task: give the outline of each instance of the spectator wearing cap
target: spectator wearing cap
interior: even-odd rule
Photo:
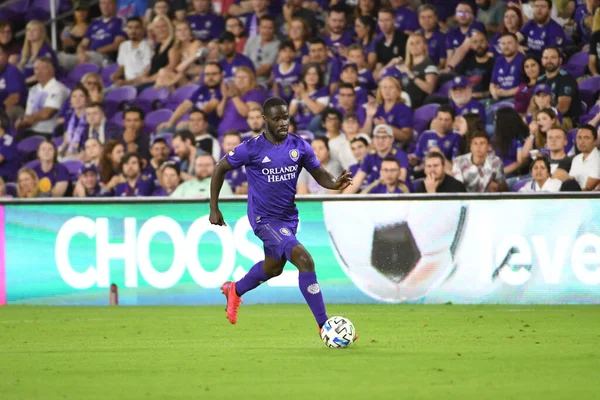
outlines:
[[[380,171],[380,178],[369,185],[360,194],[401,194],[410,192],[409,188],[400,180],[401,168],[398,159],[392,156],[388,156],[382,160]]]
[[[568,40],[562,27],[555,21],[551,18],[552,0],[533,0],[533,19],[527,22],[518,34],[519,40],[528,50],[528,53],[534,53],[540,55],[544,49],[555,46],[561,47],[568,44]]]
[[[182,102],[176,109],[168,121],[160,124],[156,130],[173,130],[177,122],[187,113],[194,108],[204,111],[207,117],[207,121],[210,127],[215,131],[221,120],[216,111],[219,104],[223,97],[221,89],[223,78],[223,68],[219,63],[207,62],[204,67],[203,76],[203,81],[199,88],[187,99]],[[180,129],[187,126],[187,122],[182,122],[176,127]]]
[[[358,68],[356,64],[349,62],[343,64],[340,76],[340,81],[339,85],[346,84],[351,86],[355,92],[354,104],[356,108],[362,108],[367,103],[368,97],[368,93],[366,89],[360,86],[359,79]],[[334,107],[338,107],[339,103],[339,86],[338,86],[334,92],[330,104]]]
[[[115,139],[120,140],[122,136],[120,131],[122,130],[114,123],[106,119],[102,105],[99,103],[90,103],[86,105],[85,112],[86,124],[84,127],[84,131],[80,143],[84,143],[90,138],[97,139],[101,144],[105,144],[108,140]]]
[[[272,68],[276,61],[280,46],[280,42],[275,36],[275,19],[270,16],[264,16],[259,19],[258,35],[251,35],[245,45],[243,53],[246,56],[253,62],[256,73],[258,83],[266,86],[271,76]]]
[[[22,106],[26,103],[27,95],[27,86],[22,72],[15,66],[8,62],[9,58],[8,50],[5,46],[0,44],[0,106],[4,108],[13,121],[20,114],[24,112]]]
[[[333,176],[337,176],[342,172],[343,168],[336,160],[332,159],[328,139],[324,137],[316,138],[310,143],[317,159],[326,170]],[[329,190],[320,186],[317,182],[306,169],[302,169],[298,178],[297,185],[297,194],[310,194],[317,195],[334,194],[339,193],[339,191]]]
[[[461,46],[465,55],[471,45],[470,40],[469,40],[472,35],[476,31],[487,35],[485,27],[481,22],[475,19],[475,11],[471,2],[467,0],[461,0],[457,5],[455,11],[457,26],[454,27],[448,30],[446,37],[447,59],[449,60],[449,65],[457,66],[459,62],[451,65],[450,62],[454,54]]]
[[[487,37],[482,32],[475,32],[471,35],[469,48],[459,48],[454,55],[452,60],[448,60],[448,70],[453,70],[457,75],[466,77],[468,82],[471,87],[473,97],[479,99],[488,97],[490,84],[495,62],[495,59],[489,53],[489,46]]]
[[[395,13],[393,9],[389,8],[381,8],[378,13],[378,26],[381,32],[381,37],[376,42],[375,47],[375,51],[377,58],[377,62],[374,74],[375,78],[379,79],[383,71],[388,68],[401,64],[406,52],[406,44],[408,37],[403,31],[395,29]]]
[[[248,113],[247,122],[250,128],[250,130],[241,134],[242,141],[246,141],[258,136],[261,135],[264,130],[264,122],[262,109],[258,108],[252,108]],[[219,159],[221,155],[221,151],[219,147],[219,154],[214,156],[215,160]]]
[[[29,91],[24,119],[18,120],[14,126],[21,131],[17,137],[17,141],[29,136],[36,135],[50,136],[56,126],[57,115],[68,95],[68,89],[55,78],[55,69],[50,59],[42,57],[36,60],[34,68],[34,74],[38,82]]]
[[[116,0],[100,0],[99,4],[100,10],[102,15],[91,22],[83,39],[77,48],[77,55],[73,55],[64,53],[60,53],[58,59],[61,66],[65,69],[70,71],[75,65],[90,62],[102,67],[105,62],[113,62],[116,57],[120,44],[126,39],[126,35],[123,31],[123,23],[121,19],[116,16]]]
[[[525,118],[526,123],[530,125],[533,120],[533,117],[541,110],[549,108],[553,110],[557,117],[560,124],[562,124],[563,118],[562,114],[554,107],[552,105],[552,89],[549,85],[545,84],[538,84],[534,89],[532,97],[528,109],[528,113]]]
[[[530,169],[532,178],[531,182],[524,185],[519,191],[527,193],[536,192],[559,192],[563,183],[559,180],[551,177],[549,160],[545,157],[537,157],[531,164]]]
[[[367,104],[366,111],[366,119],[361,132],[371,132],[374,125],[380,125],[385,124],[391,129],[396,140],[404,144],[408,143],[413,138],[413,114],[411,109],[406,105],[402,95],[402,88],[398,80],[389,76],[384,78],[380,81],[376,96],[377,104]]]
[[[154,184],[153,179],[146,177],[142,174],[142,158],[139,154],[130,152],[130,153],[125,154],[121,162],[121,169],[124,177],[124,181],[116,185],[114,189],[114,197],[124,197],[151,196],[154,190]]]
[[[426,154],[424,161],[424,167],[425,179],[418,184],[416,188],[416,193],[459,193],[466,192],[465,185],[445,172],[445,163],[446,159],[442,153],[435,151],[433,151]]]
[[[441,70],[445,69],[447,59],[446,46],[446,36],[440,30],[435,6],[428,4],[422,4],[418,10],[418,19],[420,28],[416,31],[423,35],[427,43],[429,59]]]
[[[218,140],[208,132],[207,114],[203,110],[194,109],[190,114],[188,124],[188,129],[194,138],[194,142],[197,149],[212,155],[215,160],[219,159],[221,155],[221,148]]]
[[[596,128],[587,124],[579,127],[577,131],[576,140],[577,149],[580,153],[574,157],[568,175],[568,180],[565,180],[562,190],[565,190],[565,183],[568,190],[574,189],[578,186],[582,191],[591,191],[596,189],[600,183],[600,152],[596,146],[598,135]],[[575,182],[568,182],[576,187],[567,184],[569,179]],[[560,171],[560,165],[558,171]]]
[[[563,116],[563,124],[566,129],[573,127],[575,123],[582,113],[582,108],[580,98],[578,85],[576,79],[567,72],[561,69],[562,61],[562,57],[559,49],[555,47],[548,47],[543,50],[542,59],[542,64],[545,70],[545,74],[538,79],[539,84],[545,84],[552,88],[552,92],[553,104]],[[536,5],[543,1],[537,0]]]
[[[16,179],[16,175],[20,165],[19,155],[16,146],[16,142],[10,134],[10,122],[6,114],[2,113],[0,115],[0,175],[4,180],[6,182],[11,182]]]
[[[151,45],[144,39],[144,30],[142,20],[138,17],[132,17],[127,20],[126,28],[128,39],[119,45],[117,60],[118,68],[111,76],[111,80],[116,87],[135,84],[141,76],[143,76],[146,70],[150,65],[153,52]]]
[[[219,38],[219,50],[223,58],[220,63],[223,73],[223,80],[227,83],[234,81],[235,73],[239,68],[244,66],[250,68],[254,73],[255,69],[252,60],[243,54],[239,53],[236,48],[235,37],[231,32],[223,32]]]
[[[455,116],[454,110],[448,105],[441,105],[438,109],[435,117],[431,124],[431,130],[420,133],[415,152],[409,155],[409,160],[412,166],[419,165],[429,151],[436,151],[440,152],[450,161],[457,156],[461,139],[461,135],[457,132],[453,131]]]
[[[417,13],[411,9],[411,0],[391,0],[390,4],[392,8],[395,12],[395,29],[403,31],[407,35],[409,35],[416,31],[419,27]]]
[[[148,135],[144,130],[144,122],[145,114],[143,110],[136,106],[131,106],[124,111],[123,116],[123,121],[124,129],[121,137],[126,145],[126,152],[136,152],[144,159],[150,158],[150,153],[149,149],[150,143],[150,139]]]
[[[472,90],[466,77],[455,77],[450,90],[451,107],[454,109],[457,116],[469,114],[477,114],[485,124],[486,118],[486,113],[485,108],[482,103],[477,100],[473,99],[473,95]]]
[[[345,53],[347,47],[348,47],[354,42],[352,34],[346,30],[347,23],[346,18],[346,11],[344,6],[338,4],[332,7],[327,11],[326,22],[327,33],[323,38],[328,49],[329,48],[336,57],[341,56]]]
[[[340,61],[335,57],[328,56],[328,50],[324,41],[320,38],[314,38],[309,41],[309,47],[308,62],[318,66],[323,76],[323,86],[328,87],[328,94],[333,93],[337,87],[340,79],[341,65]],[[308,64],[304,64],[305,68]]]
[[[160,186],[158,186],[152,194],[152,196],[162,197],[166,197],[171,195],[177,188],[182,182],[181,177],[181,173],[179,165],[176,161],[167,161],[160,166],[159,174],[160,178]]]
[[[364,182],[371,183],[379,179],[382,160],[388,156],[392,156],[398,159],[401,167],[399,179],[407,183],[409,163],[406,153],[393,147],[394,139],[392,128],[388,125],[381,124],[376,126],[373,132],[373,144],[374,150],[370,152],[365,157],[354,179],[353,185],[351,185],[343,192],[350,194],[358,192]]]
[[[471,136],[470,147],[471,152],[457,157],[454,160],[452,171],[454,177],[465,185],[467,192],[483,193],[484,192],[502,192],[507,191],[508,187],[504,177],[504,168],[502,160],[498,157],[492,154],[488,154],[488,149],[490,144],[488,135],[484,132],[476,132]]]
[[[282,98],[289,104],[294,96],[293,85],[299,83],[301,78],[302,66],[300,62],[295,61],[296,53],[295,47],[293,41],[284,41],[279,48],[279,62],[274,65],[273,70],[273,95]]]
[[[317,63],[310,63],[303,66],[301,78],[301,83],[293,85],[294,94],[294,98],[290,104],[289,109],[290,116],[294,117],[299,130],[309,130],[314,133],[318,134],[322,134],[321,119],[321,114],[330,102],[329,89],[324,86],[323,73]]]
[[[402,74],[402,86],[410,97],[412,107],[417,108],[423,105],[425,98],[433,93],[437,85],[438,79],[438,71],[437,67],[429,58],[427,44],[425,38],[419,33],[414,33],[408,39],[405,60],[403,64],[397,67]]]
[[[177,198],[210,198],[210,190],[211,180],[215,167],[215,160],[208,154],[201,154],[194,160],[194,177],[180,184],[170,197]],[[232,192],[228,182],[224,182],[219,195],[220,198],[224,196],[232,196]]]
[[[143,170],[142,175],[154,181],[155,188],[159,186],[158,170],[164,163],[168,161],[171,150],[165,138],[157,135],[152,139],[150,149],[151,158]]]
[[[193,0],[192,3],[193,11],[185,17],[191,27],[194,37],[204,43],[217,38],[221,32],[225,29],[223,17],[214,13],[212,9],[212,2],[209,0]]]
[[[534,55],[527,55],[524,60],[522,70],[522,80],[514,97],[514,108],[519,114],[523,115],[527,113],[532,99],[534,90],[537,85],[537,81],[541,73],[542,69],[541,62]]]
[[[342,83],[336,91],[336,97],[332,98],[333,99],[337,98],[336,104],[331,103],[330,105],[341,113],[343,117],[350,114],[353,114],[361,127],[364,123],[366,118],[366,111],[365,107],[356,103],[356,99],[357,93],[352,84]]]
[[[365,52],[363,48],[360,44],[353,44],[348,48],[347,55],[348,61],[357,65],[358,71],[358,77],[359,85],[365,89],[370,92],[376,89],[377,85],[374,79],[373,73],[369,66],[365,57]],[[370,53],[368,55],[374,55],[374,53]]]
[[[521,80],[521,72],[524,60],[523,54],[519,53],[518,40],[515,34],[509,33],[504,33],[500,39],[500,43],[502,51],[502,55],[497,58],[495,62],[489,90],[492,97],[497,100],[511,98],[517,93]]]
[[[100,176],[98,167],[90,162],[82,166],[79,172],[79,178],[73,190],[73,197],[104,197],[108,195],[108,191],[100,185]]]
[[[58,152],[54,143],[48,139],[39,144],[37,152],[37,158],[39,163],[32,168],[37,174],[39,181],[40,196],[57,197],[63,197],[68,189],[70,176],[68,170],[65,166],[58,162]]]
[[[225,179],[234,193],[240,195],[248,193],[248,187],[247,176],[245,166],[228,171],[225,176]],[[226,154],[233,150],[242,143],[242,139],[239,133],[234,131],[226,132],[222,142],[223,154]],[[219,158],[214,159],[218,160]]]
[[[369,135],[365,134],[359,134],[351,140],[351,147],[352,153],[357,162],[349,167],[348,170],[352,175],[354,179],[360,169],[361,165],[369,151],[370,146],[371,142]],[[364,190],[367,186],[367,181],[368,180],[364,179],[359,189],[360,191]]]
[[[345,134],[341,132],[342,116],[340,112],[333,108],[326,108],[322,115],[323,119],[323,125],[325,129],[331,159],[338,162],[342,167],[344,169],[348,169],[350,165],[355,164],[356,160],[353,155],[350,147],[350,143]]]

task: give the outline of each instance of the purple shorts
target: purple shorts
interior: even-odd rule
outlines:
[[[254,230],[255,235],[262,240],[264,248],[265,256],[269,258],[290,260],[292,250],[296,245],[300,244],[296,237],[297,226],[298,222],[270,221],[264,221],[258,224]]]

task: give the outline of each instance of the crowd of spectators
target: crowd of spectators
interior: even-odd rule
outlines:
[[[263,0],[100,0],[96,8],[80,0],[69,5],[74,15],[60,30],[59,49],[50,47],[46,22],[34,19],[6,20],[0,6],[0,195],[19,197],[169,196],[183,198],[207,198],[215,163],[237,145],[263,133],[262,104],[271,95],[287,100],[292,122],[289,130],[308,140],[321,164],[334,176],[349,168],[355,181],[344,194],[492,192],[600,191],[600,154],[597,128],[600,124],[600,58],[600,0]],[[244,195],[248,192],[244,168],[230,172],[221,195]],[[332,194],[318,185],[305,170],[298,177],[298,194]],[[16,40],[16,28],[24,29],[23,40]]]

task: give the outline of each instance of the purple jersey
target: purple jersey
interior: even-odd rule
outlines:
[[[366,174],[366,180],[367,184],[370,184],[381,178],[380,177],[380,170],[382,162],[385,157],[380,157],[376,152],[372,152],[366,155],[359,169]],[[406,153],[401,150],[397,149],[393,149],[385,156],[393,156],[398,159],[402,168],[409,170],[409,162]]]
[[[505,167],[517,161],[517,155],[519,151],[523,148],[523,142],[515,139],[513,140],[507,154],[503,154],[499,149],[495,149],[495,154],[502,160]]]
[[[321,167],[310,145],[298,135],[290,133],[284,141],[278,147],[267,140],[263,134],[239,145],[225,156],[230,164],[234,169],[245,165],[249,185],[248,192],[248,215],[251,226],[256,229],[257,225],[268,220],[298,222],[298,212],[294,202],[298,177],[303,167],[311,173]]]
[[[273,68],[273,79],[274,85],[277,85],[279,96],[289,104],[294,96],[292,85],[299,82],[302,70],[302,64],[297,62],[293,62],[290,68],[287,72],[282,72],[282,64],[275,64]]]
[[[379,105],[375,114],[374,119],[380,117],[384,119],[388,125],[395,127],[399,129],[406,128],[412,128],[413,124],[413,112],[409,107],[402,103],[396,103],[389,111],[385,111],[384,105]]]
[[[410,191],[407,186],[402,183],[397,184],[392,191],[389,191],[388,186],[383,183],[379,183],[368,188],[367,194],[400,194],[409,193]]]
[[[428,54],[429,58],[435,65],[439,65],[441,59],[447,59],[446,44],[446,35],[439,30],[439,28],[433,32],[431,37],[425,39],[427,44],[428,50]],[[424,36],[426,34],[421,30],[418,31]]]
[[[59,182],[69,181],[69,172],[67,168],[63,165],[57,162],[48,172],[44,172],[40,164],[34,165],[33,170],[37,173],[39,180],[39,189],[42,194],[49,194],[54,186]]]
[[[27,97],[27,87],[24,76],[18,68],[11,64],[7,64],[4,70],[0,71],[0,104],[3,104],[7,97],[16,93],[20,94],[19,104],[24,105]]]
[[[227,83],[233,81],[235,73],[238,67],[244,66],[249,67],[252,71],[256,71],[253,62],[249,58],[244,55],[240,53],[236,53],[236,55],[232,61],[228,62],[225,58],[221,60],[220,64],[223,69],[223,80]]]
[[[222,119],[218,127],[218,134],[221,136],[229,130],[234,130],[242,132],[248,131],[250,128],[246,120],[246,118],[239,114],[231,98],[229,98],[226,103]],[[254,102],[262,106],[263,102],[265,99],[265,94],[262,89],[254,89],[239,97],[244,102]]]
[[[590,28],[585,23],[585,19],[591,15],[586,7],[581,7],[576,10],[574,20],[577,26],[577,31],[581,40],[581,44],[584,45],[589,43],[590,37],[592,33]]]
[[[398,30],[414,32],[419,28],[417,13],[409,9],[408,5],[399,7],[395,11],[395,29]]]
[[[116,37],[120,36],[123,37],[127,37],[123,30],[123,21],[116,17],[114,17],[105,22],[101,16],[92,21],[85,35],[90,41],[88,49],[94,51],[100,48],[113,43]]]
[[[467,36],[471,36],[474,30],[475,31],[481,32],[487,35],[485,27],[480,21],[474,20],[472,24],[467,31],[465,35],[458,26],[454,27],[449,30],[446,35],[446,46],[447,50],[454,50],[460,46],[464,41]]]
[[[354,39],[350,33],[345,30],[340,37],[334,41],[329,34],[323,37],[327,47],[331,50],[336,57],[339,57],[338,50],[339,46],[348,47],[354,43]]]
[[[503,54],[501,52],[500,42],[500,38],[503,32],[499,32],[494,35],[490,42],[490,50],[493,54],[496,59]]]
[[[487,121],[486,120],[486,113],[484,105],[480,102],[472,98],[465,106],[459,107],[453,102],[450,104],[454,109],[457,116],[461,115],[472,114],[478,114],[483,122]]]
[[[525,46],[529,49],[528,53],[534,53],[541,54],[544,48],[555,46],[560,47],[566,44],[568,40],[562,28],[558,23],[551,19],[545,26],[540,26],[532,20],[526,23],[524,27],[521,29],[521,33],[525,38]]]
[[[339,82],[340,78],[341,68],[341,63],[337,58],[333,57],[329,57],[325,67],[324,74],[325,74],[324,81],[326,86]]]
[[[4,158],[0,163],[0,175],[6,182],[11,181],[15,181],[16,174],[20,166],[19,154],[16,146],[16,142],[12,136],[5,132],[0,138],[0,155]]]
[[[195,38],[203,42],[207,42],[218,37],[224,30],[224,21],[222,17],[211,12],[209,12],[203,15],[197,14],[188,15],[186,19],[190,25]]]
[[[52,48],[48,43],[43,43],[38,52],[36,59],[43,57],[49,57],[52,61],[52,63],[56,69],[57,65],[58,67],[58,63],[56,54]],[[34,61],[36,60],[30,61],[28,60],[23,69],[23,74],[25,78],[28,78],[34,75]]]
[[[437,132],[429,130],[431,131],[426,131],[420,134],[416,147],[415,154],[418,158],[422,160],[426,154],[431,148],[435,147],[439,148],[442,153],[448,160],[452,160],[456,156],[459,149],[461,138],[460,134],[452,131],[444,136],[440,136]]]
[[[294,116],[298,129],[302,130],[307,128],[311,121],[315,116],[303,100],[294,99],[292,100],[292,104],[297,104],[297,111]],[[327,87],[324,87],[310,93],[309,98],[324,105],[329,105],[329,91]]]
[[[237,188],[247,183],[247,177],[245,165],[241,167],[227,172],[225,176],[225,179],[229,184],[231,188],[234,193]]]
[[[357,107],[360,107],[367,103],[368,99],[368,94],[367,90],[360,86],[356,86],[355,89],[355,103]],[[330,104],[334,107],[337,108],[339,104],[339,87],[334,93],[330,100]]]
[[[377,84],[375,82],[372,71],[367,68],[364,68],[359,71],[359,75],[358,80],[359,80],[359,84],[368,91],[371,91],[377,88]]]
[[[492,74],[491,83],[496,84],[502,89],[509,90],[519,86],[521,82],[521,72],[525,56],[518,52],[517,55],[509,62],[504,55],[497,58],[494,64],[494,68]]]
[[[125,196],[126,197],[147,196],[151,196],[154,190],[154,182],[150,179],[141,176],[136,182],[135,186],[131,187],[128,182],[123,182],[118,184],[114,189],[114,196],[117,197]]]
[[[223,97],[219,86],[213,88],[203,85],[191,95],[189,99],[193,104],[194,108],[203,109],[209,101],[216,99],[220,101]],[[207,121],[211,126],[216,127],[219,125],[220,119],[217,114],[215,110],[207,115]]]

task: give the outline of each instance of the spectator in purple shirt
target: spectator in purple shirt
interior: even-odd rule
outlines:
[[[311,31],[306,21],[301,17],[294,17],[291,22],[288,32],[287,39],[293,43],[295,54],[295,61],[301,64],[303,61],[308,59],[309,48],[308,45],[308,41],[311,35]]]
[[[225,85],[225,91],[216,111],[221,119],[218,129],[219,136],[230,130],[236,130],[243,133],[249,129],[246,118],[250,109],[256,107],[260,107],[264,100],[265,95],[264,91],[256,86],[256,79],[253,69],[245,66],[237,68],[233,82]]]
[[[475,19],[474,9],[472,3],[466,0],[461,0],[456,7],[456,16],[457,26],[449,30],[446,35],[447,60],[450,61],[456,50],[456,49],[462,46],[470,47],[469,38],[474,31],[478,31],[487,34],[485,27],[483,24]]]
[[[356,34],[356,42],[343,52],[341,54],[350,60],[350,48],[358,46],[363,54],[364,61],[360,64],[360,68],[366,68],[368,66],[372,76],[371,70],[375,68],[377,61],[376,49],[375,48],[377,38],[376,31],[376,20],[369,16],[360,16],[355,21],[354,26],[354,30]]]
[[[474,99],[472,95],[472,90],[466,77],[455,77],[450,91],[451,105],[455,111],[457,116],[469,114],[475,114],[479,115],[482,121],[485,122],[486,116],[485,108],[482,103]]]
[[[223,80],[227,83],[233,81],[236,71],[241,67],[249,67],[253,72],[255,71],[253,62],[247,57],[236,51],[235,36],[230,32],[224,32],[219,39],[219,49],[224,58],[221,60],[220,64],[223,70]]]
[[[151,196],[154,190],[153,180],[143,176],[141,172],[142,158],[138,153],[126,153],[121,162],[121,168],[123,172],[124,182],[117,184],[114,190],[114,196],[117,197],[123,196],[128,197]]]
[[[453,127],[455,116],[453,108],[447,105],[443,105],[438,108],[435,119],[431,122],[431,130],[423,132],[419,135],[419,139],[414,154],[409,154],[409,160],[412,166],[417,166],[423,161],[426,154],[431,151],[439,151],[450,161],[457,156],[461,139],[460,134],[453,131]]]
[[[366,134],[359,134],[350,141],[351,150],[355,159],[357,160],[357,163],[352,165],[348,168],[349,171],[354,179],[360,169],[362,163],[369,151],[371,141],[370,137]],[[359,189],[361,191],[365,189],[367,185],[367,180],[365,179]],[[345,125],[346,120],[345,118],[344,123]]]
[[[162,136],[156,135],[151,142],[150,151],[151,157],[142,172],[143,175],[154,180],[155,187],[159,187],[159,169],[165,162],[169,160],[171,149],[165,138]]]
[[[21,52],[21,46],[17,42],[14,37],[12,27],[10,23],[4,21],[0,21],[0,45],[4,46],[8,56],[9,63],[15,65],[18,63],[19,56]]]
[[[0,113],[0,175],[4,180],[6,182],[14,181],[16,177],[16,174],[20,164],[19,155],[16,146],[16,142],[9,132],[10,128],[10,122],[7,115],[3,113]]]
[[[351,62],[347,62],[343,65],[340,77],[340,84],[347,84],[351,85],[354,89],[355,93],[355,103],[358,108],[362,107],[367,104],[368,97],[368,93],[366,89],[360,86],[359,79],[358,69],[357,65]],[[339,95],[339,88],[334,91],[332,98],[331,99],[331,103],[335,108],[338,104],[339,100],[338,93]]]
[[[24,76],[17,67],[8,62],[9,56],[6,48],[0,44],[0,107],[4,108],[13,121],[23,111],[22,107],[25,103],[27,95],[27,87]]]
[[[496,56],[501,55],[501,50],[499,40],[502,34],[507,33],[512,33],[518,36],[518,34],[524,25],[523,14],[520,8],[513,3],[509,3],[506,8],[504,14],[503,22],[504,24],[500,32],[496,33],[493,37],[490,42],[490,51]]]
[[[445,68],[447,59],[446,44],[446,35],[440,31],[435,7],[426,3],[420,7],[418,11],[418,18],[420,29],[418,30],[425,38],[428,48],[429,59],[441,70]]]
[[[409,188],[400,180],[400,176],[402,168],[399,161],[393,156],[388,156],[382,160],[380,172],[380,178],[372,183],[363,190],[360,194],[401,194],[410,192]]]
[[[100,0],[99,4],[100,10],[102,15],[91,22],[84,38],[79,45],[77,49],[77,55],[73,55],[62,53],[59,54],[59,62],[62,67],[69,71],[74,68],[76,64],[81,64],[91,62],[101,67],[107,62],[111,63],[115,61],[120,44],[126,39],[126,35],[123,30],[123,21],[116,16],[116,0]]]
[[[490,95],[497,100],[511,98],[518,92],[518,88],[521,82],[521,73],[523,66],[524,58],[523,54],[519,53],[517,36],[511,33],[504,33],[500,39],[502,51],[502,55],[497,58],[495,62],[490,85]]]
[[[419,27],[417,15],[410,7],[411,0],[391,0],[390,3],[395,12],[395,30],[402,30],[405,34],[409,35],[417,30]]]
[[[364,106],[356,103],[357,93],[355,90],[354,85],[346,83],[341,83],[336,93],[337,99],[335,105],[332,100],[331,105],[342,114],[342,118],[349,114],[354,114],[360,126],[364,124],[366,117],[366,110]]]
[[[186,16],[186,20],[188,21],[193,32],[194,37],[204,43],[217,38],[224,29],[224,21],[222,16],[215,14],[212,10],[212,4],[211,0],[192,0],[193,13]]]
[[[346,52],[346,48],[350,46],[354,41],[351,33],[346,30],[347,23],[346,18],[345,9],[338,5],[331,7],[327,13],[326,24],[328,34],[323,37],[324,41],[329,50],[333,53],[334,56],[339,57]]]
[[[252,11],[241,16],[245,21],[245,31],[249,38],[251,38],[258,35],[259,24],[262,17],[270,15],[268,8],[270,1],[268,0],[250,0],[251,7]],[[275,22],[274,18],[273,20],[274,24]]]
[[[89,98],[87,91],[83,85],[77,84],[72,90],[70,96],[70,104],[73,110],[65,117],[64,126],[64,139],[62,144],[59,149],[59,154],[61,158],[70,157],[77,157],[82,150],[83,152],[84,141],[86,134],[85,130],[87,123],[85,111]]]
[[[294,96],[293,85],[299,82],[301,78],[302,66],[301,62],[294,61],[296,54],[293,42],[289,41],[286,41],[281,44],[279,51],[279,63],[275,64],[273,68],[273,95],[282,98],[289,104]]]
[[[79,172],[79,177],[73,191],[73,197],[103,197],[108,195],[108,191],[100,185],[100,173],[98,167],[90,162],[82,166]]]
[[[348,48],[347,56],[348,62],[353,63],[357,66],[358,70],[358,78],[360,86],[370,92],[374,91],[377,87],[372,71],[368,67],[365,56],[363,47],[359,44],[355,43]]]
[[[39,179],[39,188],[41,196],[64,197],[69,185],[69,173],[66,167],[58,162],[58,152],[54,143],[49,140],[45,140],[38,145],[37,156],[39,163],[33,167]]]
[[[521,114],[525,114],[527,113],[534,89],[537,85],[537,81],[541,74],[543,69],[539,60],[535,55],[529,55],[524,58],[522,73],[522,81],[518,88],[517,92],[514,97],[515,110]]]
[[[299,130],[309,130],[314,133],[324,133],[321,126],[321,114],[330,102],[329,91],[323,84],[324,79],[323,73],[318,64],[312,63],[304,65],[300,83],[293,86],[294,92],[294,98],[290,104],[289,110],[290,116],[295,118]]]
[[[42,57],[49,57],[52,61],[53,66],[57,68],[57,60],[55,52],[52,49],[47,39],[45,26],[41,21],[33,20],[26,25],[26,34],[19,62],[17,66],[23,73],[26,79],[27,84],[31,85],[36,83],[37,81],[34,75],[34,64],[36,60]]]
[[[533,19],[525,24],[518,35],[520,40],[528,50],[529,53],[541,54],[545,48],[553,46],[561,47],[566,45],[568,40],[561,26],[551,18],[552,0],[534,0],[533,5],[534,12]]]
[[[152,194],[152,196],[163,197],[170,196],[181,183],[182,181],[181,176],[181,172],[179,164],[175,161],[167,161],[163,163],[159,170],[160,180],[160,187],[157,187]]]
[[[323,85],[328,88],[330,94],[334,92],[339,82],[341,70],[341,63],[337,58],[328,56],[326,44],[321,38],[314,38],[309,41],[309,51],[308,62],[317,64],[320,68],[323,75]]]

